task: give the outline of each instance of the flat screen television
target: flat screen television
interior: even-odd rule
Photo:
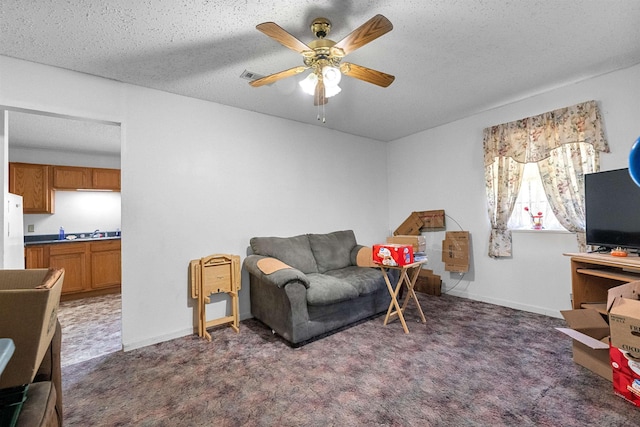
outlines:
[[[598,246],[603,250],[619,247],[634,250],[640,250],[640,187],[631,179],[628,168],[594,173],[585,175],[585,200],[586,244]]]

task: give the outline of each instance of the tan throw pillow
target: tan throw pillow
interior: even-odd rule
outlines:
[[[257,261],[257,266],[263,273],[268,275],[283,269],[292,268],[292,267],[279,260],[275,258],[264,258]]]
[[[373,256],[371,247],[367,247],[365,246],[360,249],[357,254],[356,259],[357,266],[362,267],[375,267],[378,265],[373,262]]]

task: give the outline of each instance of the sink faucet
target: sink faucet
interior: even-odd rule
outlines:
[[[91,235],[92,238],[95,238],[100,237],[99,229],[96,229]]]

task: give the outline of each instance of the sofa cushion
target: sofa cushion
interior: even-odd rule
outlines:
[[[375,292],[381,289],[386,289],[386,284],[382,273],[379,269],[364,267],[350,266],[344,268],[326,272],[325,274],[349,283],[357,290],[360,296]]]
[[[317,264],[318,272],[323,273],[332,270],[343,268],[351,265],[351,251],[356,245],[355,233],[351,230],[344,231],[338,231],[326,234],[309,234],[308,236],[310,245]]]
[[[351,284],[344,280],[327,275],[315,273],[307,274],[310,284],[307,290],[307,304],[316,306],[333,304],[339,302],[356,298],[360,295],[358,292]]]
[[[276,258],[288,265],[305,273],[314,273],[318,272],[317,265],[310,246],[308,237],[304,235],[284,238],[278,237],[254,237],[250,239],[250,246],[254,254]]]

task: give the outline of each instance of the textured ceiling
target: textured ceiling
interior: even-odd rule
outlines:
[[[28,149],[51,149],[89,154],[103,154],[113,156],[119,156],[121,147],[120,140],[121,131],[120,126],[102,122],[83,120],[79,120],[59,116],[35,114],[19,111],[9,111],[9,139],[12,146]]]
[[[275,0],[264,1],[204,0],[65,0],[1,0],[0,5],[0,54],[91,74],[324,127],[386,142],[559,86],[640,63],[640,0],[538,0],[516,1],[478,0],[363,1]],[[252,88],[240,76],[245,69],[263,76],[303,64],[300,56],[256,30],[255,25],[267,21],[275,22],[305,43],[315,39],[308,28],[314,17],[325,16],[334,23],[329,38],[338,41],[376,14],[384,14],[395,26],[391,32],[348,55],[346,60],[397,76],[395,82],[386,89],[347,77],[342,79],[342,93],[330,99],[325,109],[326,123],[319,122],[312,98],[301,93],[295,84],[301,76],[288,78],[266,87]]]

